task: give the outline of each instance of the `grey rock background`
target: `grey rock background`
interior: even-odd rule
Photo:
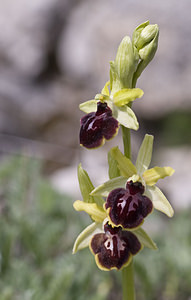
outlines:
[[[157,23],[160,28],[159,48],[154,60],[143,74],[138,83],[145,93],[145,97],[134,104],[134,110],[142,123],[138,137],[134,136],[133,141],[136,153],[142,137],[147,128],[145,124],[149,120],[150,124],[149,131],[153,133],[152,122],[176,109],[191,112],[191,20],[190,16],[191,2],[187,0],[152,1],[148,0],[99,0],[95,1],[85,0],[35,0],[31,1],[19,0],[0,0],[0,150],[1,156],[13,154],[19,154],[37,157],[45,162],[46,170],[52,174],[52,180],[56,186],[65,191],[78,191],[76,177],[76,166],[79,161],[86,167],[95,181],[99,182],[106,177],[105,165],[106,151],[112,144],[107,145],[96,153],[80,149],[78,142],[79,120],[82,115],[78,109],[78,103],[93,98],[100,90],[108,79],[109,63],[115,56],[117,48],[124,35],[131,35],[135,27],[147,19],[152,23]],[[160,130],[157,130],[155,149],[157,154],[154,160],[161,165],[168,164],[176,169],[176,173],[172,178],[167,186],[163,186],[172,200],[180,206],[180,202],[189,203],[191,190],[189,185],[190,179],[191,157],[189,144],[191,140],[191,135],[186,146],[168,149],[160,147]],[[183,198],[179,188],[180,182],[185,192]],[[51,173],[56,170],[64,167],[62,171]]]

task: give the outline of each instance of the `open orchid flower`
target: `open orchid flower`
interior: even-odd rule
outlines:
[[[143,223],[144,219],[148,214],[152,212],[153,206],[152,202],[147,196],[143,195],[144,191],[144,186],[139,182],[135,182],[135,184],[132,180],[127,182],[126,188],[118,188],[111,191],[108,196],[105,205],[110,222],[114,226],[121,226],[126,229],[131,229],[139,227]]]
[[[98,233],[93,236],[90,243],[90,248],[91,252],[95,255],[95,260],[98,267],[103,270],[107,270],[116,269],[118,270],[126,266],[131,262],[132,256],[138,253],[143,247],[137,237],[132,233],[128,231],[124,231],[121,227],[117,227],[113,228],[108,222],[104,225],[104,229],[103,233]]]
[[[114,93],[114,95],[110,94],[108,88],[109,82],[107,82],[101,93],[96,95],[94,100],[90,100],[80,104],[80,109],[88,114],[81,118],[80,140],[80,144],[85,147],[91,149],[96,148],[104,144],[105,140],[109,140],[115,136],[118,132],[119,126],[120,124],[128,128],[132,129],[137,130],[139,126],[137,119],[133,111],[128,105],[137,98],[141,98],[143,96],[143,92],[140,88],[128,89],[122,89]]]
[[[172,207],[160,189],[155,185],[159,179],[161,179],[167,176],[171,176],[175,171],[170,167],[156,167],[148,169],[151,161],[153,144],[153,135],[146,135],[141,145],[135,165],[131,162],[131,160],[124,156],[117,147],[111,148],[110,154],[113,159],[116,163],[121,175],[123,175],[112,179],[99,186],[90,193],[94,196],[98,196],[108,197],[109,193],[117,188],[121,188],[125,187],[126,183],[131,181],[141,183],[145,190],[143,194],[152,201],[154,208],[166,214],[167,216],[172,217],[174,212]],[[110,213],[109,214],[111,219],[111,212],[109,209]]]
[[[82,169],[81,165],[78,166],[78,176],[81,192],[83,197],[83,201],[79,200],[75,201],[73,205],[76,211],[85,211],[90,217],[93,222],[84,229],[78,236],[74,244],[73,253],[74,253],[88,246],[93,254],[94,254],[96,263],[99,268],[103,270],[120,269],[129,264],[133,255],[137,254],[144,246],[153,249],[157,249],[156,245],[143,229],[141,227],[135,228],[130,232],[128,230],[124,230],[121,226],[114,227],[109,224],[103,198],[99,196],[92,196],[89,194],[95,189],[86,171]],[[131,188],[135,190],[135,187]]]
[[[97,110],[96,112],[92,112],[86,115],[81,119],[80,140],[80,144],[87,148],[91,149],[92,148],[96,148],[104,144],[105,140],[109,140],[115,136],[118,133],[119,125],[118,121],[114,118],[112,117],[112,113],[111,109],[107,106],[107,103],[98,101],[100,102],[97,102]]]

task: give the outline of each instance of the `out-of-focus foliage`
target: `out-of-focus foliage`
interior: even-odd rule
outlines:
[[[88,223],[88,219],[80,218],[73,209],[72,204],[72,199],[66,196],[61,195],[52,189],[49,182],[42,178],[40,171],[41,167],[38,161],[32,160],[25,158],[13,158],[1,165],[0,172],[0,196],[1,194],[0,234],[0,300],[27,300],[31,299],[38,300],[72,300],[76,299],[81,300],[87,299],[96,300],[104,300],[108,293],[111,280],[109,276],[97,270],[94,263],[93,257],[88,251],[84,251],[77,255],[72,255],[72,248],[74,240],[78,234]]]
[[[56,192],[51,186],[48,180],[43,178],[39,161],[26,158],[14,157],[1,164],[0,169],[0,300],[85,300],[107,300],[120,299],[121,292],[120,279],[120,273],[114,271],[110,272],[103,272],[97,269],[93,256],[86,249],[72,256],[72,248],[74,240],[79,233],[90,221],[83,213],[79,215],[73,209],[72,204],[73,200]],[[160,251],[152,251],[145,248],[135,259],[137,294],[137,300],[187,300],[191,295],[191,261],[190,257],[191,249],[191,240],[190,211],[185,213],[177,214],[170,220],[167,227],[159,218],[160,214],[151,215],[151,222],[156,222],[162,227],[155,236],[152,236],[157,243]]]

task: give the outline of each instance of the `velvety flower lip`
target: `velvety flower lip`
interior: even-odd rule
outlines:
[[[112,225],[117,226],[121,226],[126,229],[131,229],[139,227],[143,223],[144,219],[148,214],[152,212],[153,208],[152,202],[147,196],[143,195],[144,191],[144,186],[139,182],[135,182],[135,184],[132,180],[127,182],[126,189],[122,188],[118,188],[111,191],[109,194],[105,204],[105,207],[108,213],[108,216]]]
[[[98,147],[104,144],[105,140],[109,140],[115,136],[118,132],[119,127],[119,123],[116,119],[112,117],[112,111],[107,105],[107,103],[98,101],[97,106],[97,110],[98,111],[89,113],[83,117],[81,119],[80,140],[80,144],[85,147],[89,149],[97,148]]]
[[[104,226],[104,233],[95,234],[91,240],[90,245],[91,252],[95,255],[95,259],[98,267],[103,270],[120,269],[125,266],[129,264],[131,260],[133,255],[137,254],[142,248],[142,246],[137,237],[131,232],[127,231],[123,231],[121,227],[116,227],[114,228],[110,225],[107,222]]]

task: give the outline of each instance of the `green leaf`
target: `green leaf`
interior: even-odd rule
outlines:
[[[128,106],[118,107],[114,105],[113,106],[113,116],[117,119],[119,123],[125,127],[135,130],[138,130],[139,126],[139,124],[135,115],[132,109],[129,107]]]
[[[94,188],[94,186],[91,181],[87,172],[82,168],[81,164],[79,164],[78,169],[78,178],[80,190],[83,198],[83,201],[89,203],[95,203],[100,206],[102,207],[104,200],[100,197],[92,197],[90,194]]]
[[[110,150],[108,153],[108,157],[109,173],[109,177],[110,179],[115,178],[120,176],[120,172],[118,167],[118,163],[116,161],[112,156]]]
[[[76,252],[89,246],[89,241],[90,243],[91,239],[95,234],[103,232],[102,228],[102,224],[101,223],[97,223],[95,222],[85,228],[78,236],[74,244],[73,249],[73,254],[77,253]]]
[[[99,195],[103,197],[107,197],[109,193],[110,192],[114,189],[121,187],[124,188],[127,181],[127,180],[128,179],[121,176],[120,177],[114,178],[97,187],[92,191],[91,195]]]
[[[150,164],[152,156],[153,142],[154,137],[151,135],[146,134],[144,138],[140,148],[139,151],[136,162],[136,167],[138,174],[142,175],[143,174],[145,170],[147,170]]]
[[[155,243],[144,230],[144,229],[140,227],[134,230],[133,231],[133,232],[137,237],[141,243],[143,245],[148,248],[155,250],[157,250],[158,249]]]
[[[145,193],[147,197],[148,197],[152,200],[154,208],[164,213],[169,217],[172,217],[174,213],[174,211],[172,207],[167,199],[159,188],[155,186],[147,186]]]
[[[143,174],[143,177],[146,183],[146,184],[151,186],[157,183],[158,180],[161,179],[166,178],[164,177],[173,175],[174,171],[174,169],[170,167],[157,167],[157,166],[155,167],[145,171]]]
[[[144,93],[141,89],[137,88],[132,88],[134,89],[124,89],[120,90],[114,94],[113,99],[115,105],[120,107],[125,105],[132,101],[133,101],[137,98],[141,98],[142,97]]]
[[[127,157],[122,154],[118,147],[113,147],[111,150],[111,154],[116,161],[117,161],[119,170],[120,170],[122,176],[128,178],[134,175],[135,174],[137,174],[137,171],[135,167],[131,161],[131,160],[127,158]]]
[[[97,110],[97,100],[93,99],[95,100],[89,100],[80,104],[79,106],[80,110],[86,113],[96,112]]]

